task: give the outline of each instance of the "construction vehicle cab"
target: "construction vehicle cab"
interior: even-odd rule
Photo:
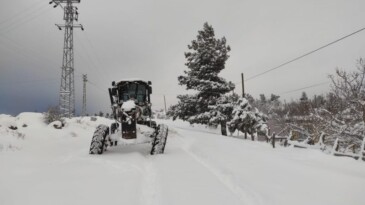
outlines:
[[[149,80],[148,82],[141,80],[122,80],[117,83],[113,82],[113,84],[112,82],[113,88],[111,88],[112,93],[111,97],[114,96],[118,96],[118,102],[125,102],[131,99],[136,100],[138,104],[150,103],[150,94],[152,94],[152,90],[151,83]]]

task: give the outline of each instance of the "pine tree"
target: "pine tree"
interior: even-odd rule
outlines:
[[[235,103],[233,113],[233,118],[232,120],[228,122],[229,131],[232,133],[236,130],[238,130],[244,133],[248,133],[252,136],[256,136],[258,132],[268,137],[268,135],[267,116],[259,111],[258,109],[251,106],[247,99],[242,97]]]
[[[308,101],[308,98],[306,92],[302,92],[302,95],[300,99],[303,103],[304,102]]]
[[[266,96],[264,94],[260,94],[260,102],[263,104],[267,103],[266,102]]]
[[[280,97],[280,96],[273,94],[271,94],[270,100],[271,102],[278,101],[278,100]]]
[[[215,38],[213,27],[207,23],[205,23],[202,31],[198,31],[197,39],[192,41],[188,47],[189,51],[185,53],[186,63],[188,70],[184,71],[184,75],[178,77],[179,84],[185,86],[187,90],[194,90],[198,93],[191,95],[178,95],[179,103],[171,107],[169,113],[174,119],[178,118],[190,122],[191,124],[195,123],[212,125],[216,125],[220,124],[222,128],[222,134],[226,135],[226,123],[229,118],[229,103],[224,95],[234,89],[234,84],[218,76],[218,75],[225,67],[225,63],[229,56],[230,47],[226,43],[225,37],[219,39]]]

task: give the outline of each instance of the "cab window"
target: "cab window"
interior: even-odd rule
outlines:
[[[146,97],[146,86],[142,84],[139,84],[138,86],[137,93],[137,97],[136,97],[138,102],[144,102]]]
[[[147,91],[146,85],[142,84],[132,83],[130,83],[121,87],[120,88],[120,100],[126,101],[132,98],[135,99],[139,102],[144,102],[146,101]]]

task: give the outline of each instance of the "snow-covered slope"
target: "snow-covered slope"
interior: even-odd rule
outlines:
[[[149,156],[150,145],[146,144],[111,148],[101,156],[88,154],[91,137],[96,126],[100,123],[109,124],[109,120],[102,118],[92,121],[87,118],[76,118],[68,120],[65,128],[58,130],[43,123],[41,114],[33,113],[24,113],[16,117],[0,115],[0,205],[17,204],[109,204],[139,204],[172,205],[201,204],[220,205],[249,204],[306,205],[365,204],[365,163],[348,158],[340,158],[326,155],[314,150],[287,148],[272,149],[268,144],[220,136],[215,130],[209,130],[199,127],[192,127],[185,123],[165,121],[169,126],[170,131],[164,155]],[[6,128],[12,124],[18,127],[16,131]]]

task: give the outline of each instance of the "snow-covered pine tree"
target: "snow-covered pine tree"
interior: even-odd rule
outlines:
[[[194,90],[198,93],[191,95],[178,95],[179,103],[171,107],[169,113],[174,119],[179,118],[189,122],[192,124],[197,123],[201,124],[216,125],[221,124],[222,130],[222,134],[226,136],[226,123],[230,116],[230,110],[232,110],[232,103],[231,105],[231,109],[228,100],[224,95],[234,89],[235,85],[218,76],[218,75],[225,67],[225,63],[229,56],[230,47],[226,43],[225,37],[218,39],[215,36],[213,27],[207,23],[205,23],[202,31],[198,31],[197,39],[192,41],[188,47],[189,51],[185,53],[186,63],[188,70],[184,71],[184,75],[178,77],[179,84],[185,86],[187,90]]]
[[[228,127],[230,132],[232,133],[236,130],[238,130],[244,133],[249,133],[249,134],[254,136],[258,133],[260,133],[268,137],[268,135],[267,116],[259,111],[258,109],[251,106],[247,99],[242,97],[235,103],[233,111],[233,118],[232,120],[228,122]]]
[[[217,101],[216,105],[213,105],[209,106],[210,110],[210,116],[213,118],[210,118],[209,122],[214,125],[221,124],[221,131],[222,135],[227,135],[227,131],[226,127],[227,121],[231,120],[233,116],[232,114],[234,107],[234,103],[235,101],[236,103],[239,98],[240,97],[236,94],[231,94],[233,95],[223,95],[217,99]]]

